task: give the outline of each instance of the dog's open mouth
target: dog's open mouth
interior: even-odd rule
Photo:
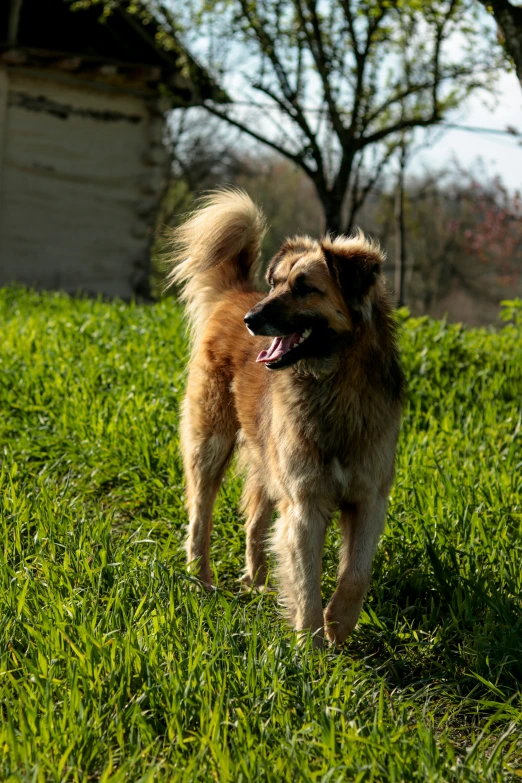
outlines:
[[[288,365],[289,354],[294,351],[298,350],[299,346],[309,338],[312,332],[309,327],[302,332],[295,332],[289,335],[279,336],[274,339],[268,350],[261,351],[257,357],[256,362],[265,364],[268,369],[274,369]],[[298,359],[297,353],[293,358]]]

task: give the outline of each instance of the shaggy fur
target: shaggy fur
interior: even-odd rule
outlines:
[[[246,474],[243,503],[246,517],[246,584],[262,588],[268,580],[265,547],[274,509],[279,512],[269,544],[276,558],[280,594],[293,628],[314,634],[314,644],[321,645],[325,632],[331,642],[342,643],[355,626],[369,585],[373,555],[384,526],[389,492],[392,482],[403,395],[403,377],[398,356],[392,312],[385,293],[381,270],[384,258],[380,248],[361,235],[316,241],[304,236],[286,240],[267,268],[268,296],[255,285],[260,265],[260,245],[266,227],[263,215],[244,192],[231,190],[213,193],[175,233],[172,281],[180,285],[189,316],[193,349],[181,424],[181,439],[187,487],[188,529],[187,558],[205,584],[212,584],[209,554],[213,507],[226,467],[237,445]],[[337,587],[323,614],[320,588],[322,553],[326,528],[338,508],[343,539]]]

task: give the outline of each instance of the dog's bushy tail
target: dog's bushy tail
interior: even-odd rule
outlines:
[[[197,340],[210,312],[226,291],[235,288],[247,289],[255,285],[259,272],[261,257],[261,243],[266,230],[265,218],[262,212],[244,191],[230,188],[213,192],[201,200],[199,206],[184,223],[174,230],[172,238],[173,253],[171,257],[172,269],[168,277],[167,286],[174,284],[180,286],[180,297],[185,303],[193,341]]]

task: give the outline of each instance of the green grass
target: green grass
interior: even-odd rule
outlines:
[[[212,596],[201,591],[183,568],[183,481],[177,443],[178,409],[185,379],[186,348],[180,311],[171,299],[149,307],[68,299],[60,295],[38,295],[15,289],[0,292],[1,351],[0,412],[2,549],[0,567],[0,780],[16,781],[325,781],[503,781],[522,777],[522,449],[521,445],[522,323],[507,324],[501,331],[472,330],[425,319],[403,319],[402,341],[410,392],[404,419],[387,528],[375,560],[373,584],[358,628],[343,651],[298,650],[272,595],[255,596],[238,589],[245,540],[238,510],[242,479],[231,470],[217,504],[212,552],[219,588]],[[337,532],[332,526],[325,554],[324,593],[329,595],[334,585]]]

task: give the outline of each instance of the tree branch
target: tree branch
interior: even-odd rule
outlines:
[[[373,176],[368,178],[366,184],[359,194],[357,193],[358,185],[352,189],[351,207],[347,225],[348,231],[353,225],[355,216],[364,204],[369,194],[373,189],[378,181],[385,166],[392,156],[397,148],[398,144],[392,144],[388,149],[375,168]],[[358,178],[358,169],[355,174]]]
[[[361,55],[359,48],[359,42],[355,30],[355,24],[354,17],[351,6],[351,0],[341,0],[340,5],[343,11],[348,27],[348,29],[353,48],[354,54],[357,60]]]
[[[310,33],[300,0],[295,0],[295,6],[312,55],[323,86],[324,97],[328,107],[333,128],[342,145],[345,141],[346,131],[332,93],[330,81],[330,74],[329,59],[324,50],[322,31],[317,13],[315,0],[305,0],[306,7],[310,17],[313,34]]]
[[[428,127],[441,122],[441,118],[437,113],[428,118],[412,118],[404,119],[394,124],[381,129],[368,136],[361,137],[356,145],[361,149],[369,145],[380,141],[389,135],[405,130],[412,129],[416,127]]]
[[[267,32],[266,27],[256,16],[251,13],[251,9],[247,0],[239,0],[242,10],[256,36],[262,51],[270,60],[285,100],[277,99],[278,104],[298,125],[310,142],[311,149],[317,168],[318,172],[323,172],[323,164],[322,155],[315,136],[299,103],[298,95],[292,88],[288,80],[285,70],[278,57],[276,51],[275,43]]]
[[[433,111],[438,114],[438,90],[441,82],[440,75],[440,54],[441,48],[444,38],[445,28],[451,17],[457,5],[457,0],[451,0],[449,7],[441,23],[436,24],[437,33],[436,33],[433,63],[434,74],[432,91]]]
[[[289,114],[287,107],[273,91],[261,84],[252,83],[252,88],[265,94],[269,97],[280,107],[282,112],[291,119],[295,121],[294,115]],[[252,106],[264,112],[268,118],[289,141],[293,140],[288,131],[276,120],[274,118],[271,112],[266,112],[266,106],[260,105],[252,101]],[[312,142],[310,139],[310,146],[313,147],[319,158],[322,158],[322,152],[313,138]],[[316,159],[314,154],[314,160]]]
[[[313,170],[305,161],[304,154],[300,153],[294,153],[282,146],[261,135],[243,123],[233,118],[206,102],[203,105],[205,109],[215,116],[216,116],[242,131],[263,144],[267,145],[303,169],[308,176],[317,184],[318,180],[320,181],[321,173]]]
[[[316,135],[310,131],[310,134],[305,134],[309,142],[312,155],[317,166],[317,174],[323,184],[325,183],[323,160],[323,156],[320,148],[317,142]],[[253,83],[252,87],[257,90],[262,92],[272,99],[281,109],[284,113],[299,124],[297,119],[294,114],[290,112],[288,108],[285,104],[271,89],[260,84]]]
[[[356,83],[354,91],[354,103],[350,128],[350,133],[353,138],[357,129],[357,124],[359,120],[359,114],[362,103],[364,90],[364,80],[367,60],[370,52],[374,37],[387,10],[385,6],[381,6],[379,14],[369,20],[365,45],[362,52],[357,51],[355,55],[357,64]],[[349,6],[349,0],[344,0],[344,5]]]
[[[434,80],[430,80],[423,82],[409,85],[408,87],[399,92],[394,93],[379,105],[365,120],[365,127],[371,124],[381,114],[395,104],[402,102],[405,98],[425,90],[433,90],[434,84]],[[474,73],[474,69],[462,68],[456,68],[439,77],[439,83],[465,76],[470,76]],[[397,89],[401,86],[397,83],[393,89]]]

